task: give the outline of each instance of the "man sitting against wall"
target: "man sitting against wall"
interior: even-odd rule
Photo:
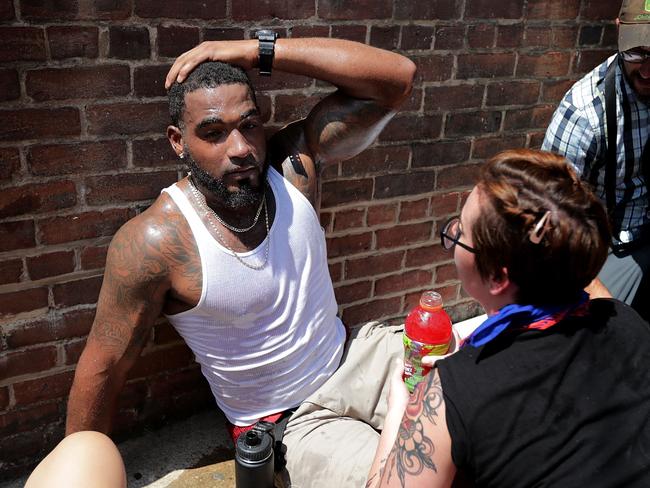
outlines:
[[[384,386],[391,358],[401,352],[401,329],[371,323],[356,331],[346,346],[346,330],[336,315],[337,306],[328,269],[324,234],[318,219],[320,173],[324,166],[354,157],[371,144],[410,93],[416,66],[403,56],[358,43],[334,39],[276,39],[271,31],[261,31],[255,40],[205,42],[178,58],[167,77],[172,123],[166,131],[174,152],[186,163],[191,174],[165,190],[149,209],[126,223],[111,241],[94,323],[76,370],[68,405],[67,434],[88,430],[109,433],[120,390],[162,312],[193,351],[220,407],[229,421],[233,439],[261,419],[289,418],[283,441],[286,446],[285,482],[301,486],[363,486],[376,447],[386,408]],[[254,90],[244,71],[255,68],[268,75],[276,70],[330,82],[339,89],[319,102],[306,118],[289,124],[267,140]]]

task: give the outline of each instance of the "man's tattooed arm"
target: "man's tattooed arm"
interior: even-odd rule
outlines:
[[[419,384],[408,403],[392,450],[381,473],[380,487],[450,487],[455,471],[451,457],[451,443],[446,425],[444,403],[441,384],[436,369],[427,376],[426,380]]]

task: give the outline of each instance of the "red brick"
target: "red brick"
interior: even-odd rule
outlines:
[[[528,0],[527,7],[527,19],[554,20],[573,20],[577,18],[579,12],[580,0]]]
[[[398,297],[379,300],[375,300],[358,305],[352,306],[343,310],[342,321],[348,328],[371,320],[375,320],[388,317],[395,316],[401,311],[401,298]]]
[[[82,248],[80,256],[81,267],[86,270],[103,268],[105,265],[108,247],[108,245],[102,245],[98,246],[90,246]]]
[[[329,26],[315,25],[296,25],[290,28],[291,36],[292,37],[302,38],[307,37],[329,37]]]
[[[15,17],[15,13],[14,9],[13,0],[0,0],[0,20],[13,20]]]
[[[426,2],[401,1],[395,2],[395,18],[402,20],[447,20],[460,18],[460,3],[454,0],[431,0]]]
[[[77,57],[88,58],[97,58],[99,50],[99,31],[97,27],[77,26],[51,26],[46,29],[52,59],[60,59]]]
[[[448,215],[457,213],[458,209],[459,193],[455,192],[446,194],[433,196],[431,200],[431,215],[434,217],[448,216]]]
[[[15,349],[22,347],[76,337],[81,337],[85,336],[89,333],[95,314],[95,309],[83,309],[65,312],[52,321],[45,319],[37,320],[20,325],[6,332],[6,339],[8,347]]]
[[[534,128],[546,128],[556,107],[552,105],[545,106],[539,106],[529,109],[511,110],[507,111],[504,126],[504,130],[518,130]]]
[[[441,169],[439,173],[436,184],[436,190],[444,190],[461,187],[468,187],[474,185],[478,177],[479,165],[463,165]]]
[[[23,271],[23,265],[21,259],[8,259],[0,262],[0,284],[15,283],[19,282]]]
[[[145,132],[154,132],[163,135],[169,122],[168,106],[167,102],[144,103],[138,102],[89,106],[86,110],[89,126],[89,133],[98,135],[117,134],[124,135],[137,134]]]
[[[547,48],[551,45],[552,31],[546,26],[528,26],[525,31],[525,35],[523,45],[529,48]]]
[[[398,115],[392,119],[379,137],[380,141],[406,141],[428,139],[435,139],[439,137],[442,126],[442,115],[438,114],[426,115]]]
[[[529,132],[528,133],[529,142],[527,147],[534,149],[540,149],[544,139],[545,135],[545,129],[537,131]]]
[[[13,69],[0,69],[0,101],[8,101],[18,99],[20,96],[20,85],[17,71]]]
[[[47,307],[48,303],[48,291],[46,287],[43,287],[5,293],[0,294],[0,318],[25,312],[36,310]]]
[[[0,387],[0,410],[3,410],[7,408],[9,404],[9,395],[8,388],[6,387]]]
[[[334,258],[340,256],[346,256],[369,251],[372,245],[372,232],[365,232],[367,233],[355,234],[351,234],[340,237],[332,238],[328,238],[327,240],[328,258]]]
[[[609,24],[604,26],[604,30],[602,39],[601,44],[604,47],[608,47],[615,50],[617,46],[618,40],[618,31],[615,24]]]
[[[189,388],[196,389],[202,388],[207,385],[206,381],[198,369],[193,369],[189,370],[177,371],[156,378],[151,381],[148,386],[152,398],[169,397],[177,395],[181,395],[186,392]]]
[[[165,321],[164,323],[158,324],[154,327],[154,334],[153,343],[157,345],[180,343],[184,342],[182,338],[175,329],[169,322]]]
[[[232,18],[237,21],[249,21],[275,19],[304,19],[312,17],[316,14],[315,5],[315,1],[293,0],[239,0],[232,3]]]
[[[93,278],[80,279],[59,284],[52,286],[55,307],[60,308],[68,307],[81,304],[92,304],[96,303],[102,283],[102,276],[91,277]]]
[[[60,251],[42,254],[38,256],[31,256],[26,258],[27,268],[29,276],[32,280],[36,280],[58,275],[69,273],[73,271],[75,266],[74,251]]]
[[[48,370],[56,366],[57,358],[57,351],[55,346],[48,346],[24,351],[4,353],[0,358],[0,376],[5,380],[12,377]]]
[[[571,54],[564,52],[547,52],[538,54],[521,54],[518,63],[516,75],[522,77],[526,76],[545,77],[549,77],[566,75],[569,71]]]
[[[171,65],[167,64],[161,65],[137,67],[134,70],[134,91],[137,96],[148,97],[166,96],[167,93],[164,86],[165,77]]]
[[[0,148],[0,180],[10,180],[20,169],[20,158],[19,151],[15,148],[10,148]]]
[[[486,106],[510,105],[528,105],[536,103],[538,101],[540,89],[540,83],[535,81],[506,81],[495,83],[488,85]]]
[[[195,27],[185,27],[173,25],[169,26],[157,26],[158,55],[162,57],[175,57],[196,46],[199,42],[199,28]]]
[[[575,72],[579,74],[588,72],[601,63],[606,59],[613,54],[612,50],[606,49],[599,49],[595,50],[587,50],[579,51],[575,64]]]
[[[67,396],[71,387],[74,375],[73,370],[37,379],[17,383],[13,385],[16,402],[17,406],[27,405],[46,400],[51,400]]]
[[[380,205],[375,205],[368,207],[367,220],[368,226],[372,226],[391,223],[395,223],[397,218],[397,210],[398,212],[397,204],[391,203],[392,204]]]
[[[431,271],[417,270],[412,271],[406,271],[400,274],[390,276],[377,280],[375,284],[375,296],[379,296],[401,292],[411,289],[426,286],[431,284],[433,275]]]
[[[465,29],[464,25],[456,25],[446,26],[437,26],[435,32],[434,48],[437,50],[461,49],[464,47],[465,33]]]
[[[573,79],[569,79],[567,80],[551,80],[543,83],[542,102],[559,103],[566,93],[573,85],[576,81]]]
[[[470,150],[470,143],[467,141],[443,141],[425,144],[413,144],[413,155],[411,164],[413,168],[419,168],[453,164],[463,162],[469,158]]]
[[[334,264],[329,264],[328,269],[329,267],[329,272],[332,282],[335,283],[339,282],[341,279],[342,274],[343,270],[343,263],[332,263]]]
[[[161,190],[177,181],[177,171],[169,171],[165,172],[123,174],[86,178],[86,202],[91,205],[99,205],[120,202],[128,202],[153,199],[159,195]]]
[[[322,188],[322,192],[321,203],[323,208],[327,208],[347,203],[368,200],[371,198],[373,186],[372,179],[363,179],[361,180],[350,180],[330,182],[323,183]]]
[[[54,403],[50,403],[26,409],[10,411],[0,415],[0,431],[4,437],[19,433],[34,430],[46,424],[59,420],[62,416],[58,405]]]
[[[304,95],[300,94],[290,95],[286,95],[278,94],[275,98],[276,103],[275,120],[282,123],[288,123],[306,117],[314,106],[323,98],[323,95]]]
[[[599,0],[583,0],[581,3],[582,8],[580,15],[583,20],[607,20],[611,21],[617,17],[620,6],[620,2],[614,2]]]
[[[505,19],[517,19],[522,17],[523,11],[524,3],[519,0],[502,0],[498,2],[491,0],[467,0],[465,8],[465,18],[482,18]]]
[[[244,39],[245,35],[244,29],[238,28],[207,28],[203,30],[203,41],[220,40],[239,40]],[[325,33],[325,37],[328,35]]]
[[[476,53],[474,54],[460,54],[457,59],[458,63],[457,78],[461,79],[476,78],[491,78],[505,76],[512,76],[515,64],[515,57],[514,53]]]
[[[459,85],[427,87],[425,93],[425,111],[455,110],[465,108],[481,108],[483,101],[483,96],[485,89],[485,85],[475,84],[465,84]]]
[[[365,214],[365,210],[361,209],[350,209],[336,212],[334,218],[334,231],[339,231],[351,228],[358,228],[364,225],[363,224]]]
[[[361,300],[370,298],[372,290],[372,282],[368,281],[363,281],[352,284],[340,286],[334,289],[337,304],[342,305],[346,305]]]
[[[161,372],[168,371],[192,364],[194,361],[194,356],[185,344],[181,344],[167,348],[154,351],[141,357],[134,367],[129,372],[128,379],[147,377]]]
[[[65,144],[34,146],[30,148],[27,156],[28,166],[31,173],[38,176],[48,176],[107,171],[126,167],[126,145],[124,141],[114,141],[83,142],[72,144]]]
[[[363,25],[332,25],[331,30],[332,30],[331,37],[344,39],[358,42],[365,43],[366,34],[367,28]]]
[[[495,43],[496,25],[481,23],[483,24],[472,25],[468,26],[467,33],[467,43],[470,48],[490,48],[494,46]]]
[[[43,29],[34,27],[10,27],[4,26],[0,28],[0,62],[17,61],[42,61],[46,59],[45,38]]]
[[[77,18],[79,10],[79,0],[53,0],[49,1],[37,0],[21,0],[20,4],[21,10],[21,16],[26,19],[37,20],[42,20],[51,22],[53,20],[68,20]]]
[[[372,26],[370,34],[370,45],[384,49],[391,50],[397,49],[399,41],[400,30],[399,26]]]
[[[46,219],[39,221],[39,227],[43,244],[59,244],[84,239],[94,238],[102,236],[110,236],[114,234],[120,226],[133,216],[133,211],[129,209],[116,209],[100,212],[88,212],[80,214]]]
[[[403,170],[407,169],[410,152],[408,147],[404,146],[389,146],[385,147],[371,147],[352,159],[345,161],[342,165],[342,176],[359,176]]]
[[[117,27],[109,27],[109,57],[123,59],[149,59],[151,54],[150,51],[150,45],[149,30],[145,27],[123,26]]]
[[[553,29],[553,41],[552,41],[554,48],[558,49],[567,48],[575,48],[578,34],[578,30],[577,26],[554,26]]]
[[[520,47],[523,43],[524,27],[520,24],[512,24],[508,25],[502,25],[498,26],[497,36],[497,40],[496,44],[498,48],[513,48]]]
[[[368,257],[353,259],[348,259],[345,264],[345,279],[347,280],[360,278],[379,275],[396,271],[401,269],[404,256],[404,251],[393,252],[380,254],[374,254]]]
[[[390,198],[407,195],[414,195],[432,192],[435,186],[435,172],[431,171],[425,171],[423,172],[416,172],[404,174],[397,174],[376,177],[373,199],[377,199]]]
[[[43,184],[34,184],[15,187],[6,189],[0,193],[0,218],[17,216],[21,215],[58,210],[74,206],[77,202],[76,187],[72,181],[54,181]]]
[[[381,229],[376,231],[376,236],[377,248],[380,249],[405,246],[425,241],[431,238],[432,222],[422,222],[424,223],[408,224],[395,226],[389,229]]]
[[[422,219],[428,215],[429,203],[429,198],[415,201],[411,201],[401,202],[399,217],[399,222],[405,222],[411,220]]]
[[[431,50],[433,41],[435,29],[432,26],[416,25],[411,24],[402,26],[401,41],[400,48],[403,50],[411,50],[422,49]]]
[[[81,130],[79,111],[75,108],[67,108],[6,110],[0,112],[0,119],[4,121],[5,125],[0,137],[1,141],[15,141],[39,138],[52,138],[79,135]]]
[[[451,77],[453,62],[453,56],[449,55],[427,55],[425,56],[412,56],[411,59],[417,65],[416,82],[442,81],[449,80]]]
[[[472,155],[472,158],[488,159],[492,157],[500,151],[515,148],[521,148],[525,146],[525,136],[520,134],[508,134],[510,135],[505,135],[475,139]]]
[[[354,20],[377,19],[390,19],[392,16],[393,2],[389,0],[320,0],[318,3],[318,15],[321,19],[334,20]]]
[[[436,275],[436,283],[445,283],[443,282],[458,280],[458,278],[456,270],[456,266],[453,264],[446,264],[435,267]]]
[[[453,259],[453,254],[445,251],[439,243],[440,242],[439,237],[435,237],[436,244],[419,247],[412,247],[407,250],[405,262],[405,267],[427,267],[439,262],[451,259]]]
[[[82,17],[89,19],[106,20],[123,20],[127,19],[131,16],[133,8],[133,0],[96,0],[91,2],[90,11]]]
[[[470,113],[448,113],[445,131],[446,135],[451,135],[466,136],[472,134],[476,135],[498,131],[500,127],[502,116],[501,111],[479,111]]]
[[[603,31],[603,27],[599,25],[595,26],[591,25],[583,25],[580,29],[579,35],[578,42],[580,46],[593,46],[599,44]]]
[[[161,138],[159,139],[146,139],[133,141],[133,164],[137,167],[154,167],[175,166],[179,164],[179,158],[172,149],[167,138]]]
[[[156,0],[135,0],[135,14],[140,17],[155,18],[191,19],[192,18],[203,19],[212,21],[226,18],[226,0],[206,0],[199,2],[188,2],[181,0],[170,0],[163,2]]]
[[[23,220],[23,221],[0,223],[0,252],[12,250],[29,248],[35,246],[35,233],[34,222],[31,220]]]
[[[323,212],[321,211],[319,216],[319,220],[322,228],[327,232],[331,232],[331,226],[333,219],[333,212]]]
[[[86,338],[85,338],[69,342],[64,345],[64,365],[73,365],[77,363],[81,355],[86,344]]]

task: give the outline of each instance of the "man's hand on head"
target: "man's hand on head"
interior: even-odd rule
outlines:
[[[176,59],[166,77],[165,84],[165,88],[169,89],[174,82],[182,83],[191,72],[200,64],[207,61],[219,61],[239,66],[245,70],[249,70],[257,66],[258,58],[258,42],[255,38],[250,40],[222,41],[207,41],[202,43],[181,55]]]

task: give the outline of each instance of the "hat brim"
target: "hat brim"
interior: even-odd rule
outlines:
[[[626,51],[633,48],[644,46],[650,46],[650,24],[640,23],[632,23],[628,24],[624,23],[619,23],[618,50],[621,51]]]

